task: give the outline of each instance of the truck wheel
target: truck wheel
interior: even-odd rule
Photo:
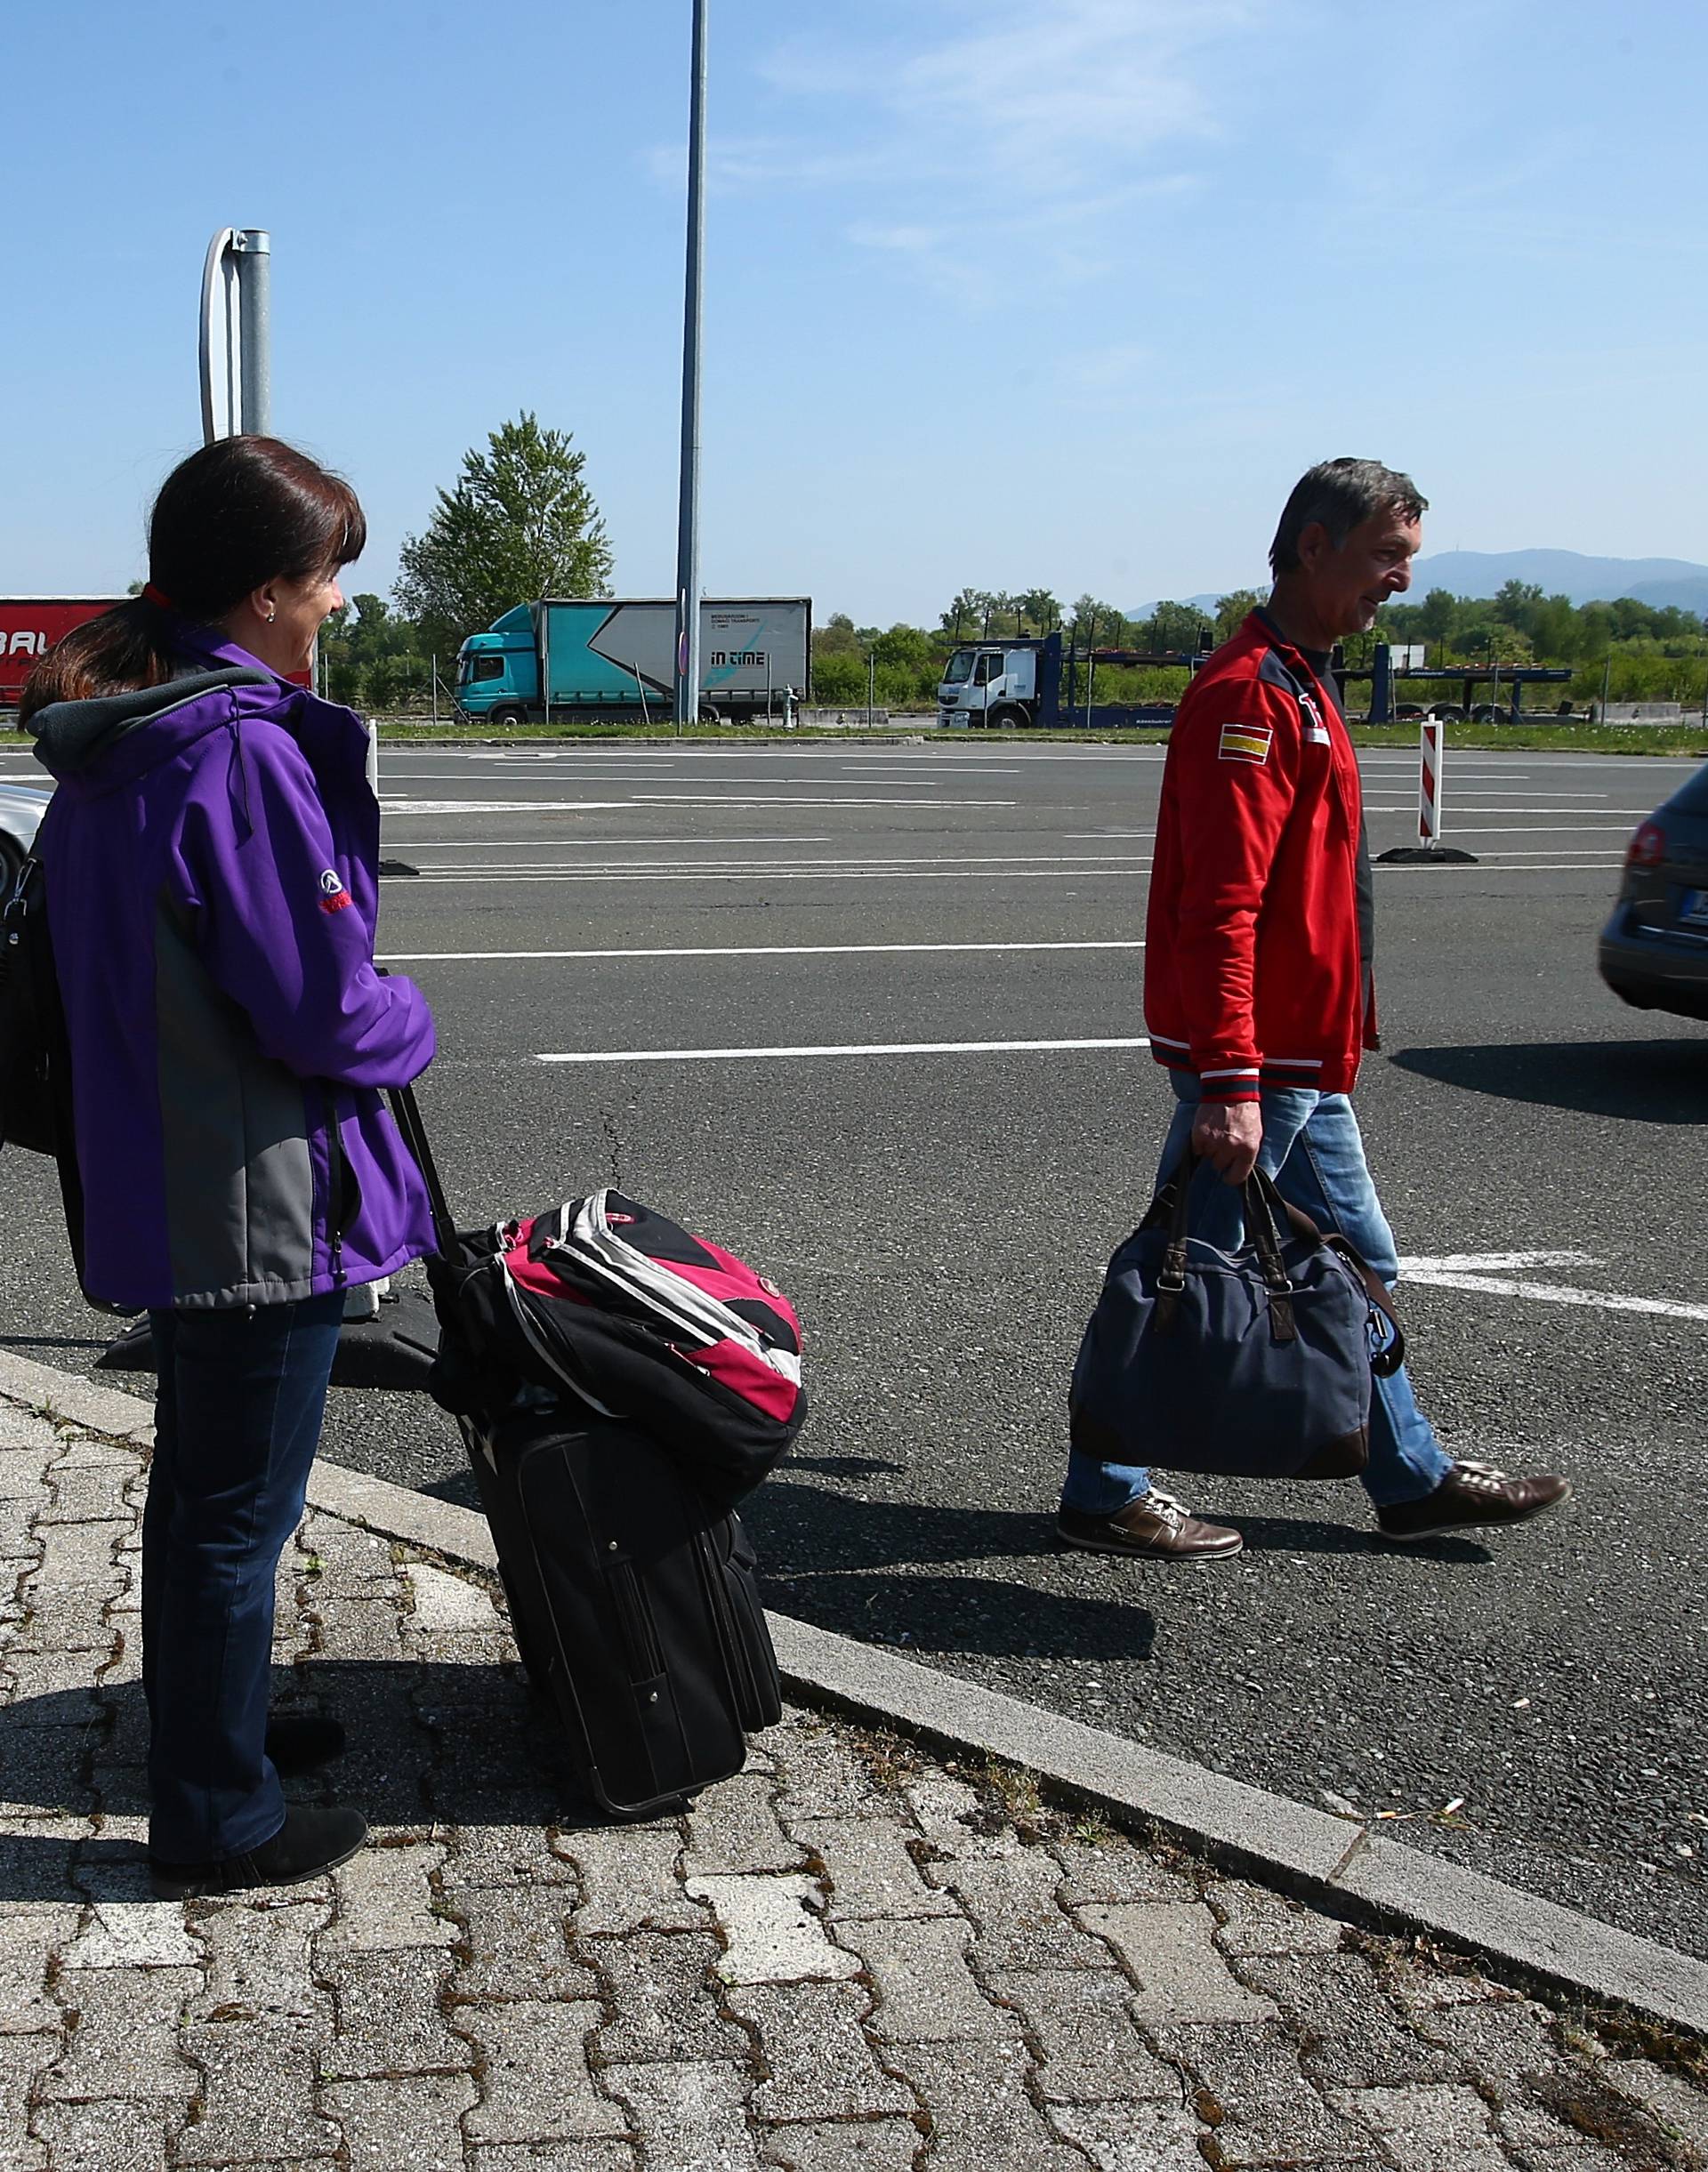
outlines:
[[[988,722],[992,728],[1003,730],[1016,730],[1025,728],[1028,720],[1024,711],[1017,707],[1004,704],[989,712]]]
[[[721,724],[723,720],[721,712],[710,703],[701,702],[698,712],[698,721],[703,724],[711,725]]]
[[[500,728],[508,728],[522,724],[526,720],[525,711],[520,707],[513,704],[502,704],[494,708],[489,713],[489,722]]]

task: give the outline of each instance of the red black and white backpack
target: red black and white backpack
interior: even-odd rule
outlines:
[[[456,1255],[431,1261],[429,1271],[447,1344],[435,1370],[433,1394],[448,1410],[466,1410],[491,1397],[494,1371],[573,1396],[595,1411],[635,1423],[689,1467],[710,1498],[729,1503],[757,1484],[787,1448],[806,1417],[799,1321],[782,1290],[737,1256],[608,1187],[535,1216],[457,1235]]]

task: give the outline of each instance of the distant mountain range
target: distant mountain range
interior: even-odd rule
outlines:
[[[1494,553],[1457,551],[1423,556],[1415,562],[1410,600],[1418,600],[1432,588],[1444,588],[1457,595],[1478,599],[1492,598],[1509,579],[1540,585],[1547,595],[1565,593],[1575,605],[1629,596],[1656,607],[1674,607],[1708,615],[1708,565],[1665,558],[1631,559],[1593,557],[1567,551],[1535,549]],[[1175,599],[1213,614],[1222,590]],[[1150,616],[1154,602],[1130,614],[1138,620]],[[1267,576],[1240,584],[1267,589]]]
[[[1592,557],[1560,550],[1536,549],[1499,553],[1451,551],[1419,558],[1414,569],[1414,598],[1438,586],[1472,598],[1492,598],[1508,579],[1540,585],[1547,595],[1566,594],[1574,605],[1628,596],[1657,607],[1678,607],[1699,615],[1708,612],[1708,565],[1665,558],[1631,559]]]

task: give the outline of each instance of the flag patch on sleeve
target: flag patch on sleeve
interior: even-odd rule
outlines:
[[[1221,727],[1219,754],[1221,760],[1242,761],[1261,765],[1267,761],[1273,738],[1273,728],[1261,723],[1239,723],[1229,722]]]

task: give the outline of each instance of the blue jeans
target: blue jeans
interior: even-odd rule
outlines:
[[[167,1863],[198,1863],[243,1854],[275,1837],[285,1821],[285,1798],[265,1749],[277,1562],[302,1516],[344,1305],[342,1291],[293,1304],[150,1313],[158,1373],[155,1446],[142,1525],[142,1676],[149,1715],[150,1852]]]
[[[1258,1165],[1273,1179],[1281,1195],[1324,1227],[1337,1229],[1359,1251],[1375,1275],[1390,1287],[1398,1275],[1395,1242],[1369,1174],[1358,1125],[1348,1096],[1290,1088],[1261,1092],[1263,1134]],[[1452,1464],[1417,1405],[1404,1367],[1387,1378],[1374,1378],[1370,1424],[1370,1460],[1362,1481],[1376,1506],[1389,1506],[1426,1496],[1446,1476]],[[1070,1451],[1062,1504],[1096,1516],[1112,1515],[1150,1489],[1147,1468],[1108,1463]],[[1237,1244],[1243,1222],[1238,1192],[1211,1170],[1199,1170],[1192,1234],[1227,1250]],[[1157,1184],[1171,1173],[1189,1141],[1199,1103],[1199,1082],[1191,1072],[1170,1072],[1178,1103],[1162,1154]]]

